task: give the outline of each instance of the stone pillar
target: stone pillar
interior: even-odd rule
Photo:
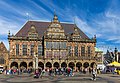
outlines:
[[[74,68],[76,72],[77,67],[76,66],[76,62],[73,64],[75,64]]]
[[[46,63],[44,61],[44,69],[46,69]]]
[[[52,69],[54,66],[53,65],[53,61],[52,64]]]
[[[18,69],[20,69],[20,63],[18,61]]]

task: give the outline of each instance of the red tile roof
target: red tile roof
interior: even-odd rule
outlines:
[[[51,22],[47,22],[33,21],[29,21],[20,29],[22,30],[19,30],[17,34],[14,36],[21,37],[27,37],[27,36],[29,29],[30,31],[31,25],[34,25],[37,31],[40,38],[44,35],[44,33],[47,29]],[[74,33],[74,29],[75,25],[74,24],[60,23],[64,29],[65,33],[65,34],[69,34]],[[89,39],[88,36],[83,33],[83,31],[82,31],[79,29],[78,28],[81,38],[85,39]]]

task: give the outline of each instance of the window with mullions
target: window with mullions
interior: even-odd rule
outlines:
[[[59,42],[53,42],[53,48],[55,49],[59,49]]]
[[[42,45],[38,45],[38,56],[42,56],[42,49],[43,51]]]
[[[61,42],[60,45],[61,50],[62,49],[66,49],[66,42]]]
[[[88,47],[88,55],[89,57],[91,53],[91,49],[89,45]]]
[[[16,55],[19,55],[19,44],[16,44]]]
[[[34,54],[34,45],[31,45],[30,48],[30,55],[33,56]]]
[[[78,56],[78,46],[75,46],[74,49],[74,55],[77,56]]]
[[[68,46],[68,55],[71,56],[71,51],[72,47],[70,46]]]
[[[85,56],[85,47],[83,45],[81,48],[81,56]]]
[[[27,45],[22,45],[22,51],[23,55],[27,55]]]
[[[61,57],[65,57],[66,55],[66,51],[61,51]]]
[[[52,52],[50,51],[46,51],[46,56],[47,58],[51,58],[52,56]]]
[[[47,49],[51,49],[52,47],[52,42],[46,42],[46,47]]]
[[[66,42],[63,42],[63,49],[66,49]]]

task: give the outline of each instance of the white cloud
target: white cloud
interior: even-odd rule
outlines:
[[[120,33],[119,35],[120,29],[119,30],[120,24],[120,15],[115,14],[107,10],[104,15],[101,16],[100,14],[101,18],[97,18],[97,16],[94,20],[93,18],[94,22],[94,25],[91,26],[93,30],[94,26],[96,30],[96,33],[100,34],[100,37],[98,38],[103,38],[108,41],[116,40],[120,40]]]
[[[21,27],[17,24],[12,22],[7,20],[8,21],[1,19],[0,20],[0,35],[7,35],[9,30],[13,33],[15,34],[19,29]]]
[[[119,44],[120,47],[120,38],[119,40],[117,40],[113,43],[115,43]]]
[[[96,28],[89,26],[87,22],[82,20],[78,17],[76,16],[75,18],[77,19],[75,20],[77,25],[82,31],[86,33],[90,36],[93,37],[95,34],[97,37],[101,37],[103,35],[99,33],[96,32],[98,32]]]
[[[73,18],[75,14],[71,8],[66,5],[65,8],[60,8],[58,5],[54,4],[54,0],[49,2],[48,4],[48,1],[50,0],[40,0],[40,2],[50,9],[52,12],[53,10],[53,14],[54,14],[54,10],[55,10],[57,15],[59,16],[57,17],[61,17],[65,20],[69,21],[73,21],[75,19]]]
[[[22,16],[26,15],[25,14],[13,5],[9,4],[3,0],[1,0],[0,3],[0,7],[3,7],[1,8],[7,11],[17,13]],[[20,8],[21,8],[21,7],[20,6]]]
[[[110,41],[120,40],[120,36],[118,35],[114,35],[116,36],[109,36],[107,40]]]

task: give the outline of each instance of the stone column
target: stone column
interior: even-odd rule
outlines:
[[[44,70],[46,67],[46,63],[44,61]]]

